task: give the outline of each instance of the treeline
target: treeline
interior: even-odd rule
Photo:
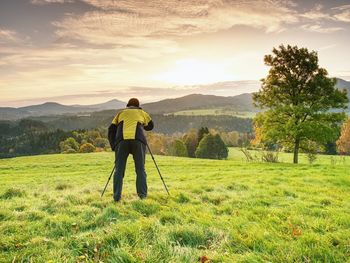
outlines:
[[[184,133],[193,128],[198,129],[201,127],[209,127],[221,131],[237,131],[243,133],[252,132],[252,119],[235,117],[236,116],[197,116],[163,115],[152,115],[152,119],[154,120],[155,126],[154,132],[161,133],[169,135],[180,132],[180,133]],[[33,120],[43,121],[50,127],[53,129],[71,130],[86,129],[93,129],[97,127],[108,127],[117,112],[109,110],[107,111],[96,112],[86,116],[54,116],[33,118]]]
[[[71,132],[64,131],[59,129],[53,130],[48,127],[45,123],[38,121],[24,119],[18,122],[2,121],[0,123],[0,158],[12,157],[16,156],[55,153],[59,152],[59,143],[66,138],[70,136]]]
[[[223,159],[227,157],[227,153],[225,149],[228,147],[235,147],[245,145],[253,138],[253,134],[249,133],[240,133],[236,131],[226,132],[213,129],[209,129],[206,127],[202,127],[199,129],[191,129],[185,133],[178,133],[171,135],[167,135],[159,133],[147,133],[147,140],[154,153],[160,155],[164,155],[188,157],[194,157],[218,159]]]
[[[84,152],[107,151],[111,151],[107,137],[107,125],[102,128],[86,129],[79,129],[71,131],[66,131],[54,128],[48,124],[37,120],[24,119],[16,122],[6,121],[0,121],[0,158],[4,158],[18,156],[57,153],[73,153]],[[199,135],[198,129],[192,128],[185,132],[180,132],[169,134],[154,132],[147,132],[148,141],[155,154],[196,157],[195,152],[201,140],[205,136]],[[248,141],[252,137],[251,133],[234,131],[222,131],[215,129],[210,129],[206,128],[205,134],[210,134],[217,137],[219,136],[224,145],[228,147],[242,145],[243,142]]]
[[[3,121],[0,122],[0,158],[5,158],[17,156],[30,155],[44,154],[59,153],[68,150],[65,143],[68,138],[72,138],[78,147],[75,152],[86,151],[84,144],[91,144],[94,148],[94,150],[108,150],[108,141],[104,135],[108,132],[104,129],[84,130],[66,131],[59,129],[53,129],[43,122],[28,119],[24,119],[17,122]]]

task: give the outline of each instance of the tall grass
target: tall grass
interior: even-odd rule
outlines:
[[[149,157],[147,155],[146,168],[148,173],[149,195],[146,200],[139,200],[135,192],[135,178],[132,160],[129,160],[124,185],[122,202],[114,204],[110,185],[104,198],[99,197],[109,173],[114,159],[113,153],[101,153],[66,155],[47,155],[0,160],[0,262],[195,262],[347,262],[350,255],[350,161],[336,156],[319,156],[314,164],[308,164],[307,156],[301,156],[301,164],[295,165],[288,163],[248,163],[238,149],[230,149],[230,159],[225,161],[155,156],[172,195],[168,197]],[[291,155],[282,153],[278,157],[283,161],[291,160]]]

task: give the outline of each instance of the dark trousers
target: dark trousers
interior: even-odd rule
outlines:
[[[135,169],[137,175],[136,182],[136,187],[137,193],[140,198],[145,198],[147,195],[147,185],[145,167],[144,168],[145,162],[146,145],[141,142],[137,140],[124,140],[119,142],[119,143],[115,150],[115,160],[116,168],[114,176],[113,185],[113,196],[115,201],[119,201],[121,197],[123,181],[126,165],[127,159],[130,153],[132,154],[134,159]]]

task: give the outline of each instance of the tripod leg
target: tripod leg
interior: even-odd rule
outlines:
[[[105,186],[101,195],[101,199],[102,198],[108,185],[111,178],[115,170],[115,166],[116,168],[115,164],[110,175]]]
[[[157,164],[150,148],[148,144],[146,144],[149,151],[152,159],[155,165],[159,175],[162,181],[166,191],[167,191],[167,192],[170,197],[170,194],[163,178],[161,174]]]

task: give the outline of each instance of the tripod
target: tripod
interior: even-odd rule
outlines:
[[[146,145],[153,161],[155,165],[159,175],[165,188],[165,189],[169,196],[170,194],[163,178],[160,172],[159,168],[157,164],[150,148],[148,144],[146,142]],[[116,166],[116,164],[115,164],[109,177],[105,186],[101,195],[101,199],[102,198],[108,185],[111,178],[115,170]]]

